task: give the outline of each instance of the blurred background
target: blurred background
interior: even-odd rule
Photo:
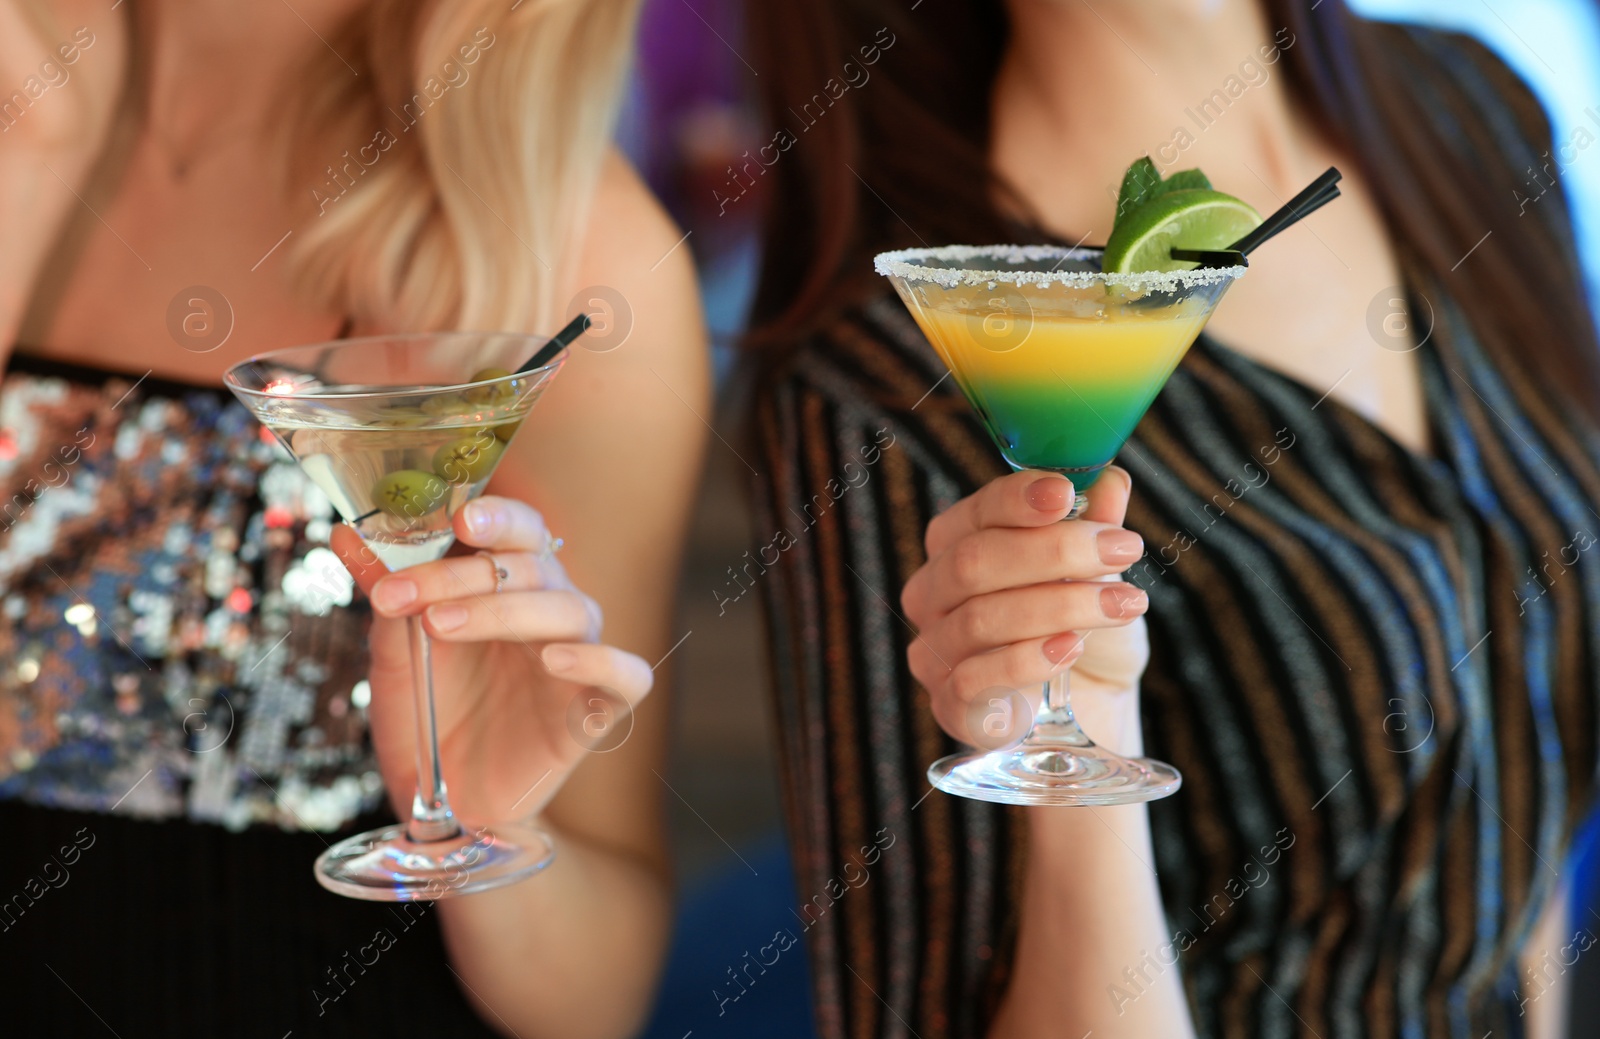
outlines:
[[[757,597],[746,597],[719,615],[713,593],[753,543],[745,492],[751,473],[732,449],[713,439],[681,586],[678,630],[690,632],[675,652],[675,757],[667,777],[680,884],[680,917],[670,966],[649,1038],[799,1039],[811,1035],[805,958],[786,955],[751,984],[740,965],[790,921],[795,896],[782,833],[762,618]],[[762,131],[753,96],[759,72],[746,62],[737,0],[646,0],[633,85],[619,140],[684,231],[697,261],[722,389],[714,424],[724,440],[737,445],[739,405],[726,392],[757,271],[759,213],[764,202],[760,181],[729,203],[731,168],[771,137]],[[1593,299],[1600,302],[1600,5],[1590,0],[1349,0],[1365,16],[1446,26],[1478,36],[1534,86],[1550,111],[1555,141],[1575,157],[1558,178],[1575,212]],[[1600,1035],[1600,988],[1600,962],[1584,958],[1575,970],[1595,975],[1579,985],[1572,1036]],[[1570,875],[1578,877],[1574,922],[1595,910],[1596,843],[1593,826],[1575,849]],[[1579,149],[1580,128],[1593,136],[1597,146]],[[1600,914],[1590,921],[1600,934]]]
[[[1412,0],[1347,0],[1352,9],[1371,18],[1432,24],[1474,35],[1491,47],[1538,92],[1550,116],[1556,145],[1569,145],[1566,154],[1577,156],[1559,177],[1573,210],[1586,263],[1591,299],[1600,305],[1600,147],[1581,147],[1580,128],[1600,145],[1600,6],[1592,0]]]

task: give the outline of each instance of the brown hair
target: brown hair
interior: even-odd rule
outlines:
[[[990,93],[1009,29],[999,0],[924,0],[914,12],[888,0],[810,0],[804,3],[751,3],[749,12],[767,111],[775,126],[799,130],[781,161],[771,163],[765,256],[753,314],[753,345],[788,343],[853,304],[884,290],[869,268],[872,253],[920,243],[993,242],[1044,237],[1026,226],[1025,210],[988,165]],[[1359,167],[1376,195],[1396,247],[1414,270],[1450,293],[1487,349],[1532,369],[1546,387],[1600,420],[1600,353],[1560,190],[1529,206],[1519,200],[1545,186],[1530,172],[1549,163],[1550,125],[1530,89],[1484,48],[1468,38],[1367,21],[1352,14],[1341,0],[1308,5],[1298,0],[1262,0],[1270,22],[1293,33],[1297,45],[1283,51],[1283,68],[1299,104]],[[794,111],[833,79],[885,27],[893,40],[870,69],[871,85],[842,92],[821,117],[794,124]],[[1469,264],[1459,262],[1480,243]]]

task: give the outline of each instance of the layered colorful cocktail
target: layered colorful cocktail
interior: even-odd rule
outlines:
[[[1037,293],[1024,314],[1014,319],[1018,331],[996,335],[996,317],[986,289],[922,287],[914,295],[919,322],[977,411],[1007,461],[1016,468],[1054,470],[1070,477],[1079,490],[1086,490],[1117,453],[1205,323],[1214,301],[1203,292],[1168,303],[1108,298],[1104,292],[1071,293],[1064,285],[1051,294]]]
[[[1245,272],[1242,266],[1108,273],[1102,270],[1102,250],[1046,246],[951,246],[878,255],[876,269],[891,281],[988,430],[1005,460],[1015,468],[1053,471],[1069,477],[1079,495],[1071,516],[1087,506],[1085,492],[1114,459],[1233,281]],[[1106,805],[1151,800],[1176,792],[1182,780],[1175,769],[1157,760],[1125,758],[1096,745],[1079,728],[1068,704],[1066,670],[1050,679],[1032,731],[1014,748],[948,756],[929,768],[930,781],[947,792],[983,800],[1036,805]]]

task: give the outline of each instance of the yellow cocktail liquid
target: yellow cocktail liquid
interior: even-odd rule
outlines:
[[[1210,316],[1211,308],[1197,300],[1149,313],[1111,307],[1091,316],[1034,314],[1027,318],[925,306],[916,308],[917,320],[986,424],[1008,462],[1019,469],[1057,470],[1071,477],[1079,491],[1088,487],[1118,452]]]

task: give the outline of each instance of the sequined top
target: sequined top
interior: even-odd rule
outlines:
[[[335,514],[328,500],[226,391],[62,365],[20,354],[0,385],[0,664],[0,799],[145,818],[190,820],[238,829],[263,824],[293,829],[336,830],[381,802],[382,790],[366,726],[366,605],[352,602],[352,580],[326,545]]]
[[[450,970],[431,902],[392,906],[338,897],[316,886],[312,861],[336,836],[390,821],[365,722],[368,610],[326,544],[335,516],[327,500],[226,391],[54,364],[16,357],[0,386],[0,747],[0,827],[11,853],[0,855],[0,975],[7,979],[7,1035],[246,1036],[346,1039],[401,1035],[495,1036],[467,1003]]]

